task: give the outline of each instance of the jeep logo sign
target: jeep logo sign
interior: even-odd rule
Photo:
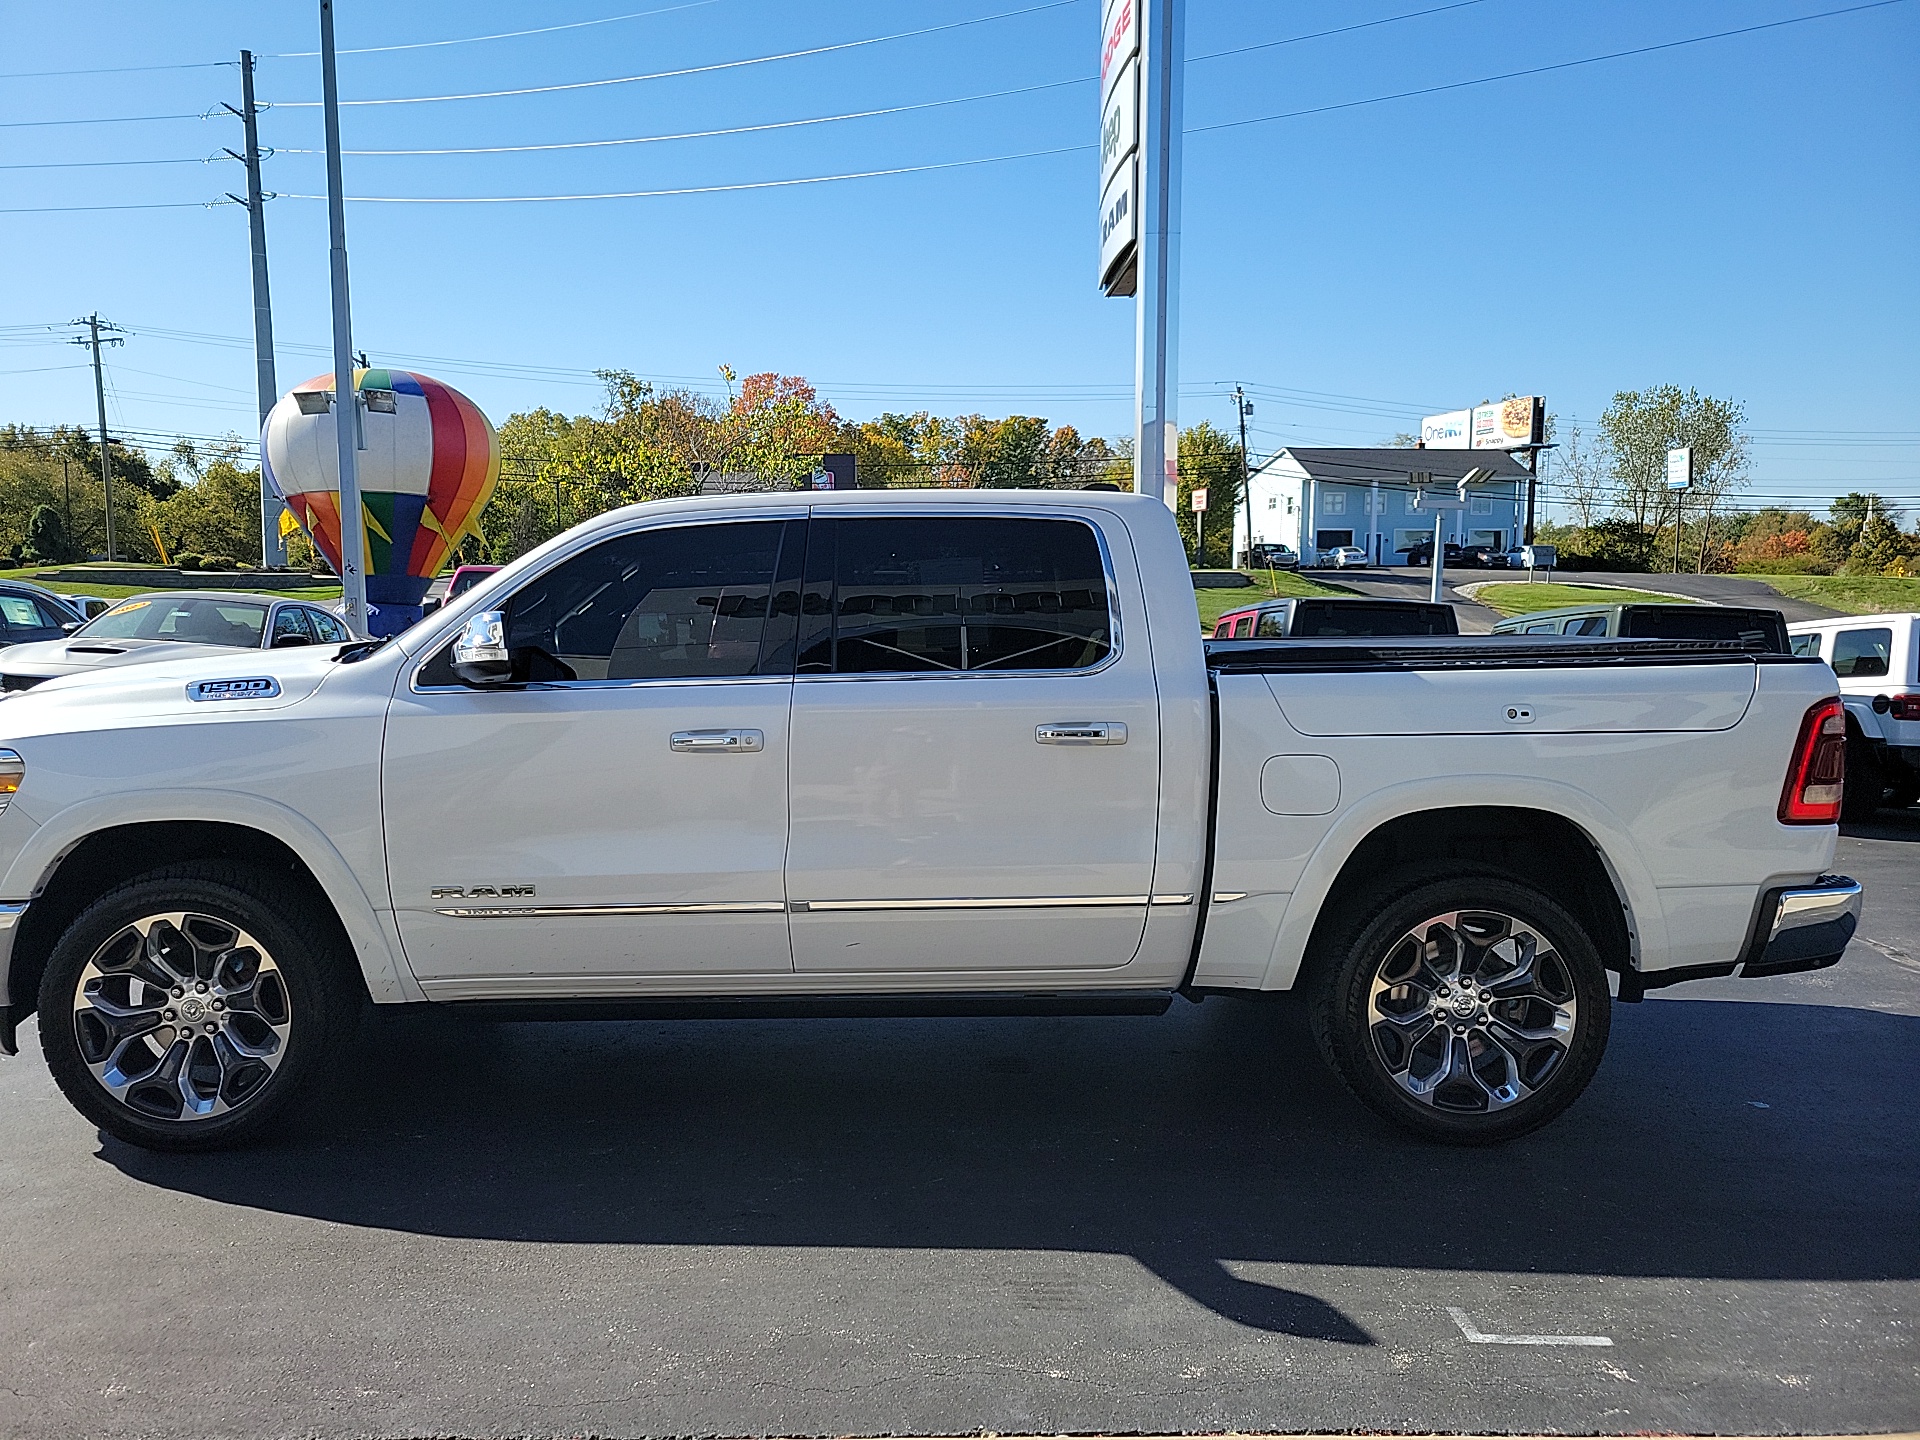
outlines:
[[[195,701],[216,701],[272,698],[281,694],[277,681],[270,677],[251,677],[249,678],[209,680],[188,683],[187,688],[188,699]]]

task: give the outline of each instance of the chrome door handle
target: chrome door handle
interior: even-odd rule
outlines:
[[[1036,726],[1035,739],[1040,744],[1112,746],[1126,744],[1128,727],[1122,722],[1063,722]]]
[[[764,733],[757,729],[703,729],[675,732],[671,735],[671,750],[682,753],[755,753],[764,750]]]

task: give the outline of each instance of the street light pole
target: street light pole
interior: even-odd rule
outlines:
[[[1141,0],[1142,123],[1139,161],[1141,212],[1138,235],[1136,309],[1136,491],[1160,496],[1170,509],[1178,508],[1177,408],[1179,247],[1184,53],[1184,0]]]
[[[1245,399],[1243,386],[1236,384],[1233,394],[1238,422],[1240,443],[1240,463],[1242,486],[1241,501],[1246,523],[1246,553],[1251,567],[1252,528],[1252,510],[1250,492],[1250,474],[1247,432],[1247,422],[1253,411],[1253,405]],[[1233,555],[1229,555],[1229,568],[1232,568]]]
[[[364,638],[368,633],[365,573],[365,530],[357,473],[357,450],[364,448],[359,398],[354,375],[351,330],[332,0],[320,0],[321,53],[323,78],[323,108],[327,164],[334,371],[334,417],[337,443],[340,527],[339,551],[343,598],[343,617],[351,633]]]

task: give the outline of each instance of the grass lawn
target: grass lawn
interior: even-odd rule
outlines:
[[[1473,598],[1507,616],[1578,606],[1642,602],[1676,603],[1675,597],[1625,589],[1546,582],[1503,582],[1481,585],[1473,591]]]
[[[1740,577],[1759,580],[1787,596],[1827,607],[1845,614],[1920,611],[1920,578],[1777,575],[1754,575]]]
[[[1319,582],[1288,571],[1263,571],[1248,572],[1254,580],[1253,586],[1245,587],[1196,589],[1195,593],[1202,628],[1209,634],[1221,615],[1274,597],[1349,596],[1358,593],[1348,588]]]
[[[32,566],[19,569],[0,569],[0,578],[25,581],[62,594],[74,594],[116,599],[155,591],[159,587],[137,584],[123,585],[68,583],[58,579],[41,580],[37,578],[42,572],[59,567]],[[288,598],[309,599],[323,602],[340,598],[343,590],[337,584],[307,588],[279,589],[266,586],[251,590],[256,593]],[[86,568],[104,568],[96,564]]]

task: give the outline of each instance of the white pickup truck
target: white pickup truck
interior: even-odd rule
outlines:
[[[1303,993],[1324,1055],[1359,1097],[1387,1118],[1434,1139],[1485,1143],[1532,1130],[1574,1101],[1601,1060],[1612,1002],[1685,979],[1808,969],[1837,961],[1856,924],[1860,887],[1831,875],[1846,734],[1832,671],[1818,659],[1748,654],[1729,644],[1452,638],[1203,642],[1177,528],[1159,501],[1121,494],[988,492],[741,495],[657,503],[604,515],[546,544],[392,641],[179,660],[53,681],[0,702],[0,1038],[36,1008],[46,1062],[73,1103],[106,1132],[149,1148],[207,1148],[259,1133],[304,1080],[333,1061],[361,1004],[433,1003],[505,1016],[1160,1012],[1177,997]]]

